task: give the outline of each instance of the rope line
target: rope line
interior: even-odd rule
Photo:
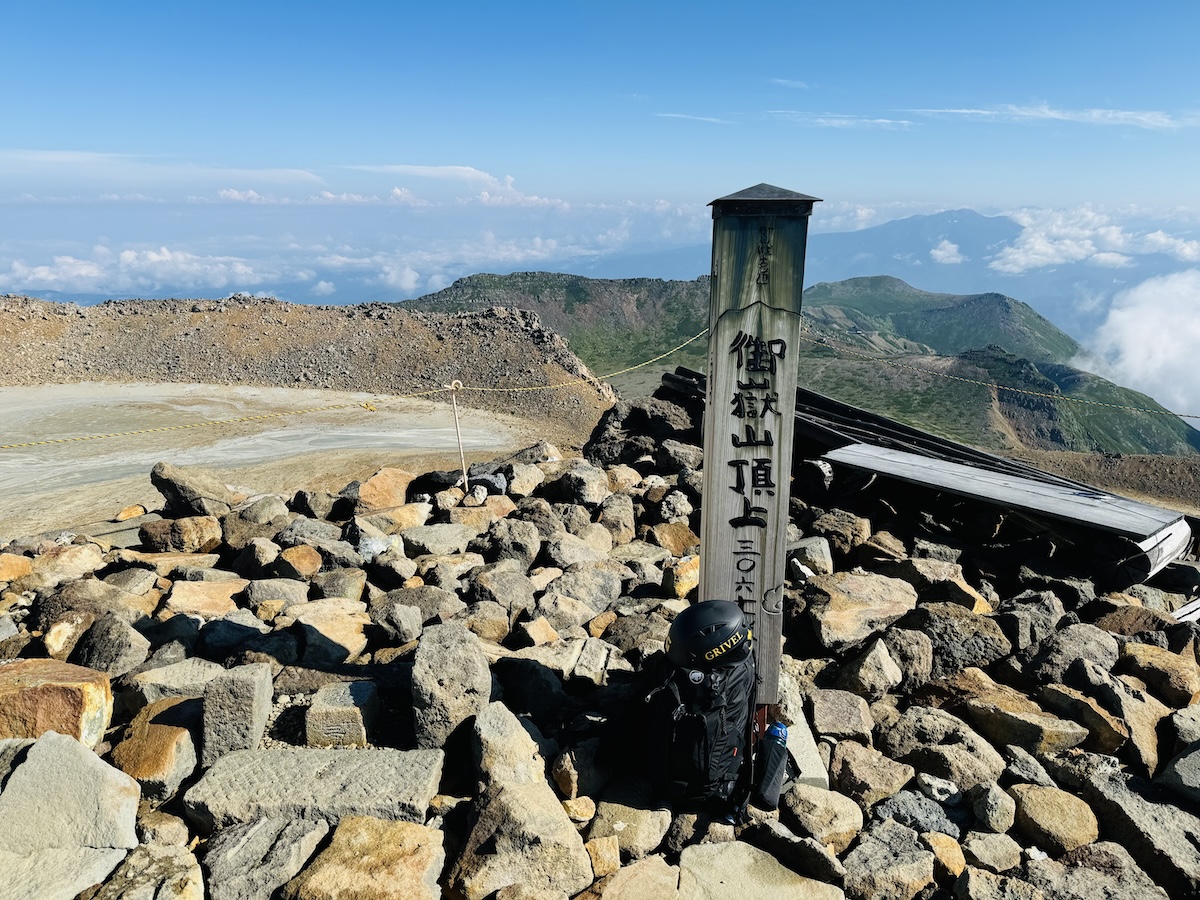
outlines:
[[[495,393],[504,392],[527,392],[551,390],[601,381],[645,367],[671,355],[708,333],[707,327],[675,347],[650,359],[632,366],[602,375],[549,385],[516,387],[481,387],[466,386],[461,389],[467,391]]]
[[[1006,392],[1055,400],[1103,407],[1125,411],[1139,412],[1183,418],[1200,419],[1200,414],[1190,414],[1176,413],[1168,410],[1110,403],[1086,398],[1082,398],[1006,386],[994,383],[941,372],[915,365],[898,362],[887,357],[873,356],[842,347],[835,347],[830,344],[802,336],[802,340],[812,344],[827,347],[836,353],[854,357],[873,362],[880,362],[893,367],[911,370],[935,377],[952,380]]]

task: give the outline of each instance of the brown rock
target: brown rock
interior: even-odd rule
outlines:
[[[222,531],[220,523],[215,516],[192,516],[176,519],[164,519],[145,523],[139,530],[139,537],[143,545],[151,552],[166,552],[203,553],[215,550],[222,544]]]
[[[935,870],[935,877],[938,881],[951,880],[958,877],[966,867],[966,862],[961,846],[957,840],[948,835],[938,832],[925,832],[920,835],[922,843],[934,854]]]
[[[31,559],[25,556],[9,553],[0,553],[0,582],[9,582],[31,574],[33,570]]]
[[[1200,667],[1190,644],[1181,655],[1156,646],[1133,642],[1123,645],[1119,666],[1143,680],[1151,691],[1167,704],[1174,707],[1184,707],[1194,702],[1200,694]]]
[[[599,878],[615,873],[620,867],[620,848],[616,836],[611,835],[587,841],[584,845],[591,859],[594,875]]]
[[[1009,793],[1017,803],[1015,824],[1018,831],[1030,841],[1055,857],[1097,840],[1099,835],[1098,822],[1091,808],[1081,799],[1059,788],[1028,784],[1016,784],[1009,788]]]
[[[650,531],[652,542],[666,550],[674,557],[682,557],[699,546],[699,539],[687,524],[682,522],[662,523],[654,526]]]
[[[871,538],[871,526],[869,520],[854,515],[845,511],[835,509],[819,517],[811,526],[812,533],[827,539],[834,554],[844,558],[859,546]]]
[[[197,616],[206,619],[220,618],[237,608],[232,596],[243,591],[250,581],[241,579],[227,581],[213,582],[192,582],[176,581],[163,602],[163,611],[172,614],[181,614]]]
[[[843,853],[863,828],[863,812],[859,805],[844,794],[797,782],[781,797],[781,804],[790,823],[801,834],[808,835],[829,846],[837,854]]]
[[[825,648],[839,650],[862,641],[896,621],[916,607],[918,594],[911,585],[902,580],[876,574],[839,572],[831,575],[818,576],[809,580],[806,591],[809,598],[808,614],[813,623],[818,639]]]
[[[685,598],[699,586],[700,556],[682,557],[677,562],[664,565],[662,587],[669,595],[680,599]]]
[[[415,474],[399,468],[385,467],[357,486],[357,506],[360,511],[366,510],[371,511],[396,507],[405,504],[408,485],[416,478]]]
[[[1042,688],[1039,697],[1045,708],[1074,720],[1088,729],[1089,737],[1081,746],[1088,751],[1112,755],[1128,740],[1129,730],[1122,720],[1109,713],[1095,700],[1072,688],[1059,684],[1051,684]]]
[[[966,607],[976,613],[987,614],[993,611],[987,600],[967,582],[960,564],[934,559],[918,558],[900,561],[879,567],[880,573],[903,579],[914,585],[923,602],[951,602]]]
[[[1088,738],[1089,732],[1085,727],[1073,721],[1061,719],[1045,711],[1023,693],[994,681],[979,668],[968,667],[946,683],[963,698],[962,707],[964,716],[982,735],[994,744],[1015,744],[1035,753],[1056,752],[1078,746]]]
[[[112,521],[117,522],[122,522],[145,515],[147,512],[146,506],[139,504],[133,504],[123,508],[113,517]]]
[[[460,506],[451,508],[448,512],[448,519],[451,524],[464,525],[481,532],[486,531],[493,521],[499,517],[487,506],[473,507]]]
[[[283,888],[283,896],[289,900],[438,900],[443,894],[437,882],[445,861],[442,831],[415,823],[384,820],[366,816],[350,816],[340,820],[329,845],[297,876]]]
[[[171,697],[153,702],[138,712],[128,727],[123,738],[112,751],[112,763],[141,784],[143,796],[152,800],[165,801],[173,796],[184,779],[195,771],[197,756],[193,733],[200,725],[201,705],[200,700]]]
[[[49,730],[70,736],[93,748],[102,738],[110,723],[113,709],[113,697],[108,676],[93,670],[51,659],[22,659],[0,664],[0,738],[37,738]]]
[[[834,747],[829,766],[831,778],[838,791],[853,799],[864,811],[868,811],[874,804],[897,793],[915,776],[915,770],[912,766],[892,760],[878,751],[851,740],[842,740]]]
[[[274,564],[275,571],[280,577],[291,578],[303,581],[307,581],[320,571],[322,564],[321,554],[313,547],[306,544],[299,544],[281,551]]]
[[[610,625],[617,621],[618,617],[617,613],[611,610],[607,610],[585,623],[585,627],[591,637],[596,638],[601,638]]]

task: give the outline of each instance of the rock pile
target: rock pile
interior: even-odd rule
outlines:
[[[663,803],[639,760],[635,734],[619,747],[607,740],[661,658],[666,630],[696,590],[701,457],[693,414],[661,400],[615,406],[581,459],[563,459],[547,444],[472,470],[467,487],[453,473],[386,470],[335,495],[302,490],[290,497],[238,495],[203,472],[160,464],[152,474],[166,505],[103,543],[84,534],[30,535],[0,549],[0,554],[0,898],[423,898],[530,900],[665,898],[1155,898],[1200,896],[1200,717],[1190,706],[1200,691],[1195,629],[1169,615],[1187,597],[1144,586],[1106,595],[1048,541],[973,509],[917,492],[879,487],[838,497],[838,480],[803,472],[794,481],[780,714],[807,754],[777,813],[749,808],[749,822],[730,825]]]

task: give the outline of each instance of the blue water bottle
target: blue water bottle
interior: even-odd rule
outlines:
[[[758,753],[758,772],[755,805],[765,810],[775,810],[778,806],[781,792],[787,769],[787,727],[781,722],[776,722],[768,727],[759,744]]]

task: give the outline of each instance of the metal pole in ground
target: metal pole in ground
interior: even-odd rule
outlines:
[[[469,492],[469,482],[464,450],[461,434],[457,401],[457,394],[463,387],[461,380],[454,380],[451,384],[443,386],[452,392],[452,404],[456,434],[459,452],[464,496]]]

